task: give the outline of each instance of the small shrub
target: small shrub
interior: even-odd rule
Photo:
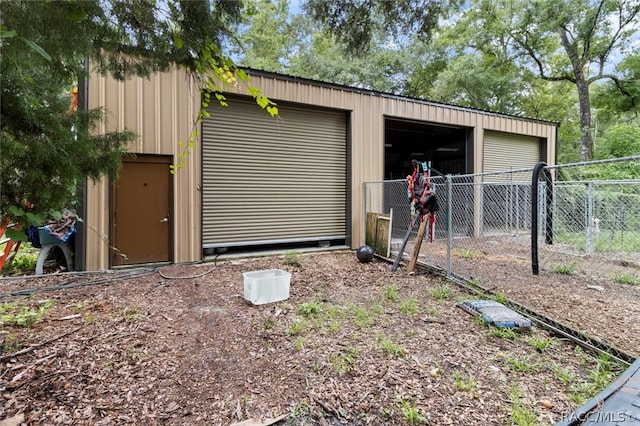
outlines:
[[[38,254],[32,251],[24,251],[20,250],[15,256],[14,258],[5,264],[2,270],[2,275],[9,276],[28,275],[34,273],[38,258]]]

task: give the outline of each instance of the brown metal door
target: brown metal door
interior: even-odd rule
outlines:
[[[167,157],[139,156],[134,159],[124,159],[118,180],[113,189],[112,237],[113,235],[112,266],[171,261],[171,238],[172,220],[171,216],[172,182],[169,166],[171,160]]]

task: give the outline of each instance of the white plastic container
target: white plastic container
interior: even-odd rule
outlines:
[[[267,270],[263,270],[247,272],[243,273],[244,281],[244,298],[253,304],[257,305],[285,300],[289,297],[290,280],[291,276],[289,272],[277,269],[271,269]]]

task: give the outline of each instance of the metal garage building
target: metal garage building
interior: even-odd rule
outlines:
[[[363,182],[405,177],[409,159],[429,160],[440,172],[456,174],[530,167],[541,160],[554,164],[557,128],[555,123],[418,100],[283,75],[248,70],[252,83],[279,106],[279,117],[274,119],[255,105],[242,86],[227,95],[230,107],[210,106],[211,116],[198,125],[199,142],[176,175],[169,174],[169,164],[176,163],[193,128],[200,104],[199,91],[182,71],[177,70],[148,78],[118,82],[98,75],[88,79],[88,108],[105,107],[108,118],[101,131],[129,128],[141,137],[129,150],[137,156],[125,159],[119,181],[88,182],[83,204],[85,224],[77,250],[77,263],[90,271],[125,264],[196,261],[221,250],[253,250],[266,247],[328,246],[332,245],[357,247],[364,241]]]

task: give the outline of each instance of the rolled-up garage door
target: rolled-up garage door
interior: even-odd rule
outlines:
[[[272,118],[251,99],[231,97],[227,108],[212,104],[209,110],[211,117],[204,120],[202,129],[203,151],[203,248],[243,246],[262,246],[286,243],[345,240],[347,209],[347,166],[346,113],[342,111],[315,109],[292,105],[279,105],[279,118]]]

